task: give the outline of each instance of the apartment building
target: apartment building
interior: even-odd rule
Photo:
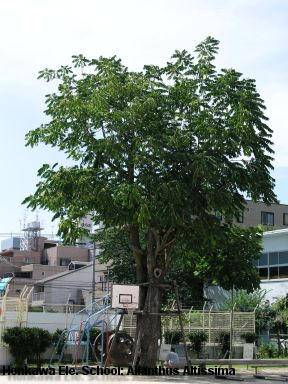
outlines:
[[[2,241],[1,244],[2,251],[0,253],[1,258],[0,263],[0,278],[8,277],[12,277],[9,287],[9,296],[18,296],[25,285],[33,285],[35,281],[48,277],[67,270],[71,262],[75,262],[80,265],[89,261],[89,249],[75,246],[64,246],[57,241],[49,240],[47,238],[39,236],[37,239],[37,247],[30,250],[20,250],[20,238],[10,238]]]
[[[77,306],[90,304],[92,300],[93,278],[93,263],[91,262],[79,268],[70,269],[46,278],[39,280],[34,283],[34,289],[32,302],[32,306],[42,306],[45,308],[51,308],[56,311],[58,307],[67,303]],[[107,293],[107,291],[110,286],[109,282],[107,266],[96,261],[95,266],[95,298],[100,298]]]
[[[64,266],[68,267],[69,264],[74,261],[78,261],[89,262],[89,250],[86,248],[77,247],[73,246],[66,246],[58,245],[49,248],[44,249],[43,256],[43,263],[53,266]]]
[[[33,286],[36,281],[40,279],[46,278],[53,275],[66,271],[68,267],[56,266],[45,265],[39,264],[30,264],[22,266],[16,270],[12,273],[6,273],[6,276],[10,276],[11,280],[9,284],[9,291],[8,296],[13,297],[19,296],[22,290],[25,285]]]
[[[284,204],[272,204],[268,206],[262,202],[254,202],[250,200],[246,200],[246,208],[242,214],[235,222],[237,224],[244,227],[256,226],[257,225],[262,225],[268,229],[281,229],[288,228],[288,205]]]

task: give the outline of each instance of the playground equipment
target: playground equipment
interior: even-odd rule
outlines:
[[[115,364],[128,364],[132,361],[134,348],[134,342],[132,338],[124,332],[114,331],[116,321],[118,316],[122,317],[124,313],[122,309],[111,310],[111,299],[108,294],[90,304],[75,314],[67,329],[62,332],[50,360],[50,366],[55,362],[61,363],[65,358],[65,352],[70,350],[72,355],[72,363],[76,366],[83,364],[89,365],[90,360],[96,361],[101,367],[112,362]],[[91,334],[95,328],[99,333],[92,344]],[[75,320],[81,316],[83,316],[79,326]]]
[[[131,285],[112,285],[112,297],[108,294],[90,304],[75,314],[67,330],[64,330],[60,336],[50,361],[50,365],[55,361],[61,363],[65,357],[65,351],[69,350],[73,352],[72,362],[76,368],[78,364],[89,364],[89,360],[94,360],[102,366],[112,363],[116,365],[127,365],[131,363],[134,355],[134,339],[124,331],[120,331],[120,327],[124,314],[129,310],[134,310],[138,308],[139,300],[139,286]],[[91,334],[93,330],[98,330],[99,333],[93,342],[91,340]],[[82,318],[80,325],[76,324],[75,318],[79,319],[79,315],[83,317]],[[118,321],[116,328],[114,323]]]

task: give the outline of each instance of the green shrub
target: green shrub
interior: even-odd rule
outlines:
[[[258,349],[258,353],[260,358],[270,358],[277,357],[277,349],[273,344],[269,343],[265,344],[261,344]]]
[[[175,331],[167,330],[166,332],[165,330],[164,336],[165,344],[179,344],[182,340],[183,339],[181,331]]]
[[[203,343],[207,341],[208,337],[206,333],[203,331],[197,331],[190,333],[189,336],[188,336],[192,346],[193,351],[196,352],[198,359],[202,350],[203,344]]]
[[[33,327],[35,328],[27,328],[30,335],[30,339],[29,342],[31,351],[31,355],[34,360],[39,368],[41,365],[41,354],[45,352],[52,344],[52,336],[48,331],[41,328]]]
[[[28,312],[43,312],[43,306],[29,306]]]
[[[56,348],[56,353],[57,355],[61,355],[62,350],[64,346],[65,341],[67,336],[67,331],[63,330],[62,330],[58,328],[52,335],[52,339],[51,341],[54,348]]]
[[[242,339],[247,343],[252,343],[256,342],[257,338],[257,335],[253,332],[247,332],[241,335],[241,339]]]
[[[226,356],[228,359],[228,353],[230,349],[230,333],[228,332],[221,332],[218,337],[217,340],[217,341],[221,346],[221,351],[222,357]]]
[[[3,338],[4,343],[8,344],[10,353],[14,359],[14,364],[15,362],[16,367],[23,367],[26,359],[31,356],[30,339],[30,334],[28,328],[14,327],[12,328],[8,328],[4,331]]]
[[[51,334],[46,330],[40,328],[16,327],[6,329],[3,335],[3,342],[9,345],[9,350],[14,359],[16,367],[21,367],[24,365],[25,359],[32,360],[36,360],[37,366],[41,366],[41,354],[51,345],[52,339]]]

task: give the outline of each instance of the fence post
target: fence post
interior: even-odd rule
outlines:
[[[212,307],[209,311],[209,318],[208,316],[209,324],[209,331],[208,342],[211,343],[211,313]]]

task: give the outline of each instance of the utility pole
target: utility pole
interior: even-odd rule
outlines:
[[[92,268],[93,272],[92,281],[92,310],[94,309],[95,297],[95,288],[96,284],[95,277],[95,270],[96,252],[96,244],[94,239],[93,244],[93,261]]]
[[[230,316],[230,349],[229,358],[232,359],[233,351],[233,327],[234,309],[234,285],[233,283],[231,299],[232,305]]]

